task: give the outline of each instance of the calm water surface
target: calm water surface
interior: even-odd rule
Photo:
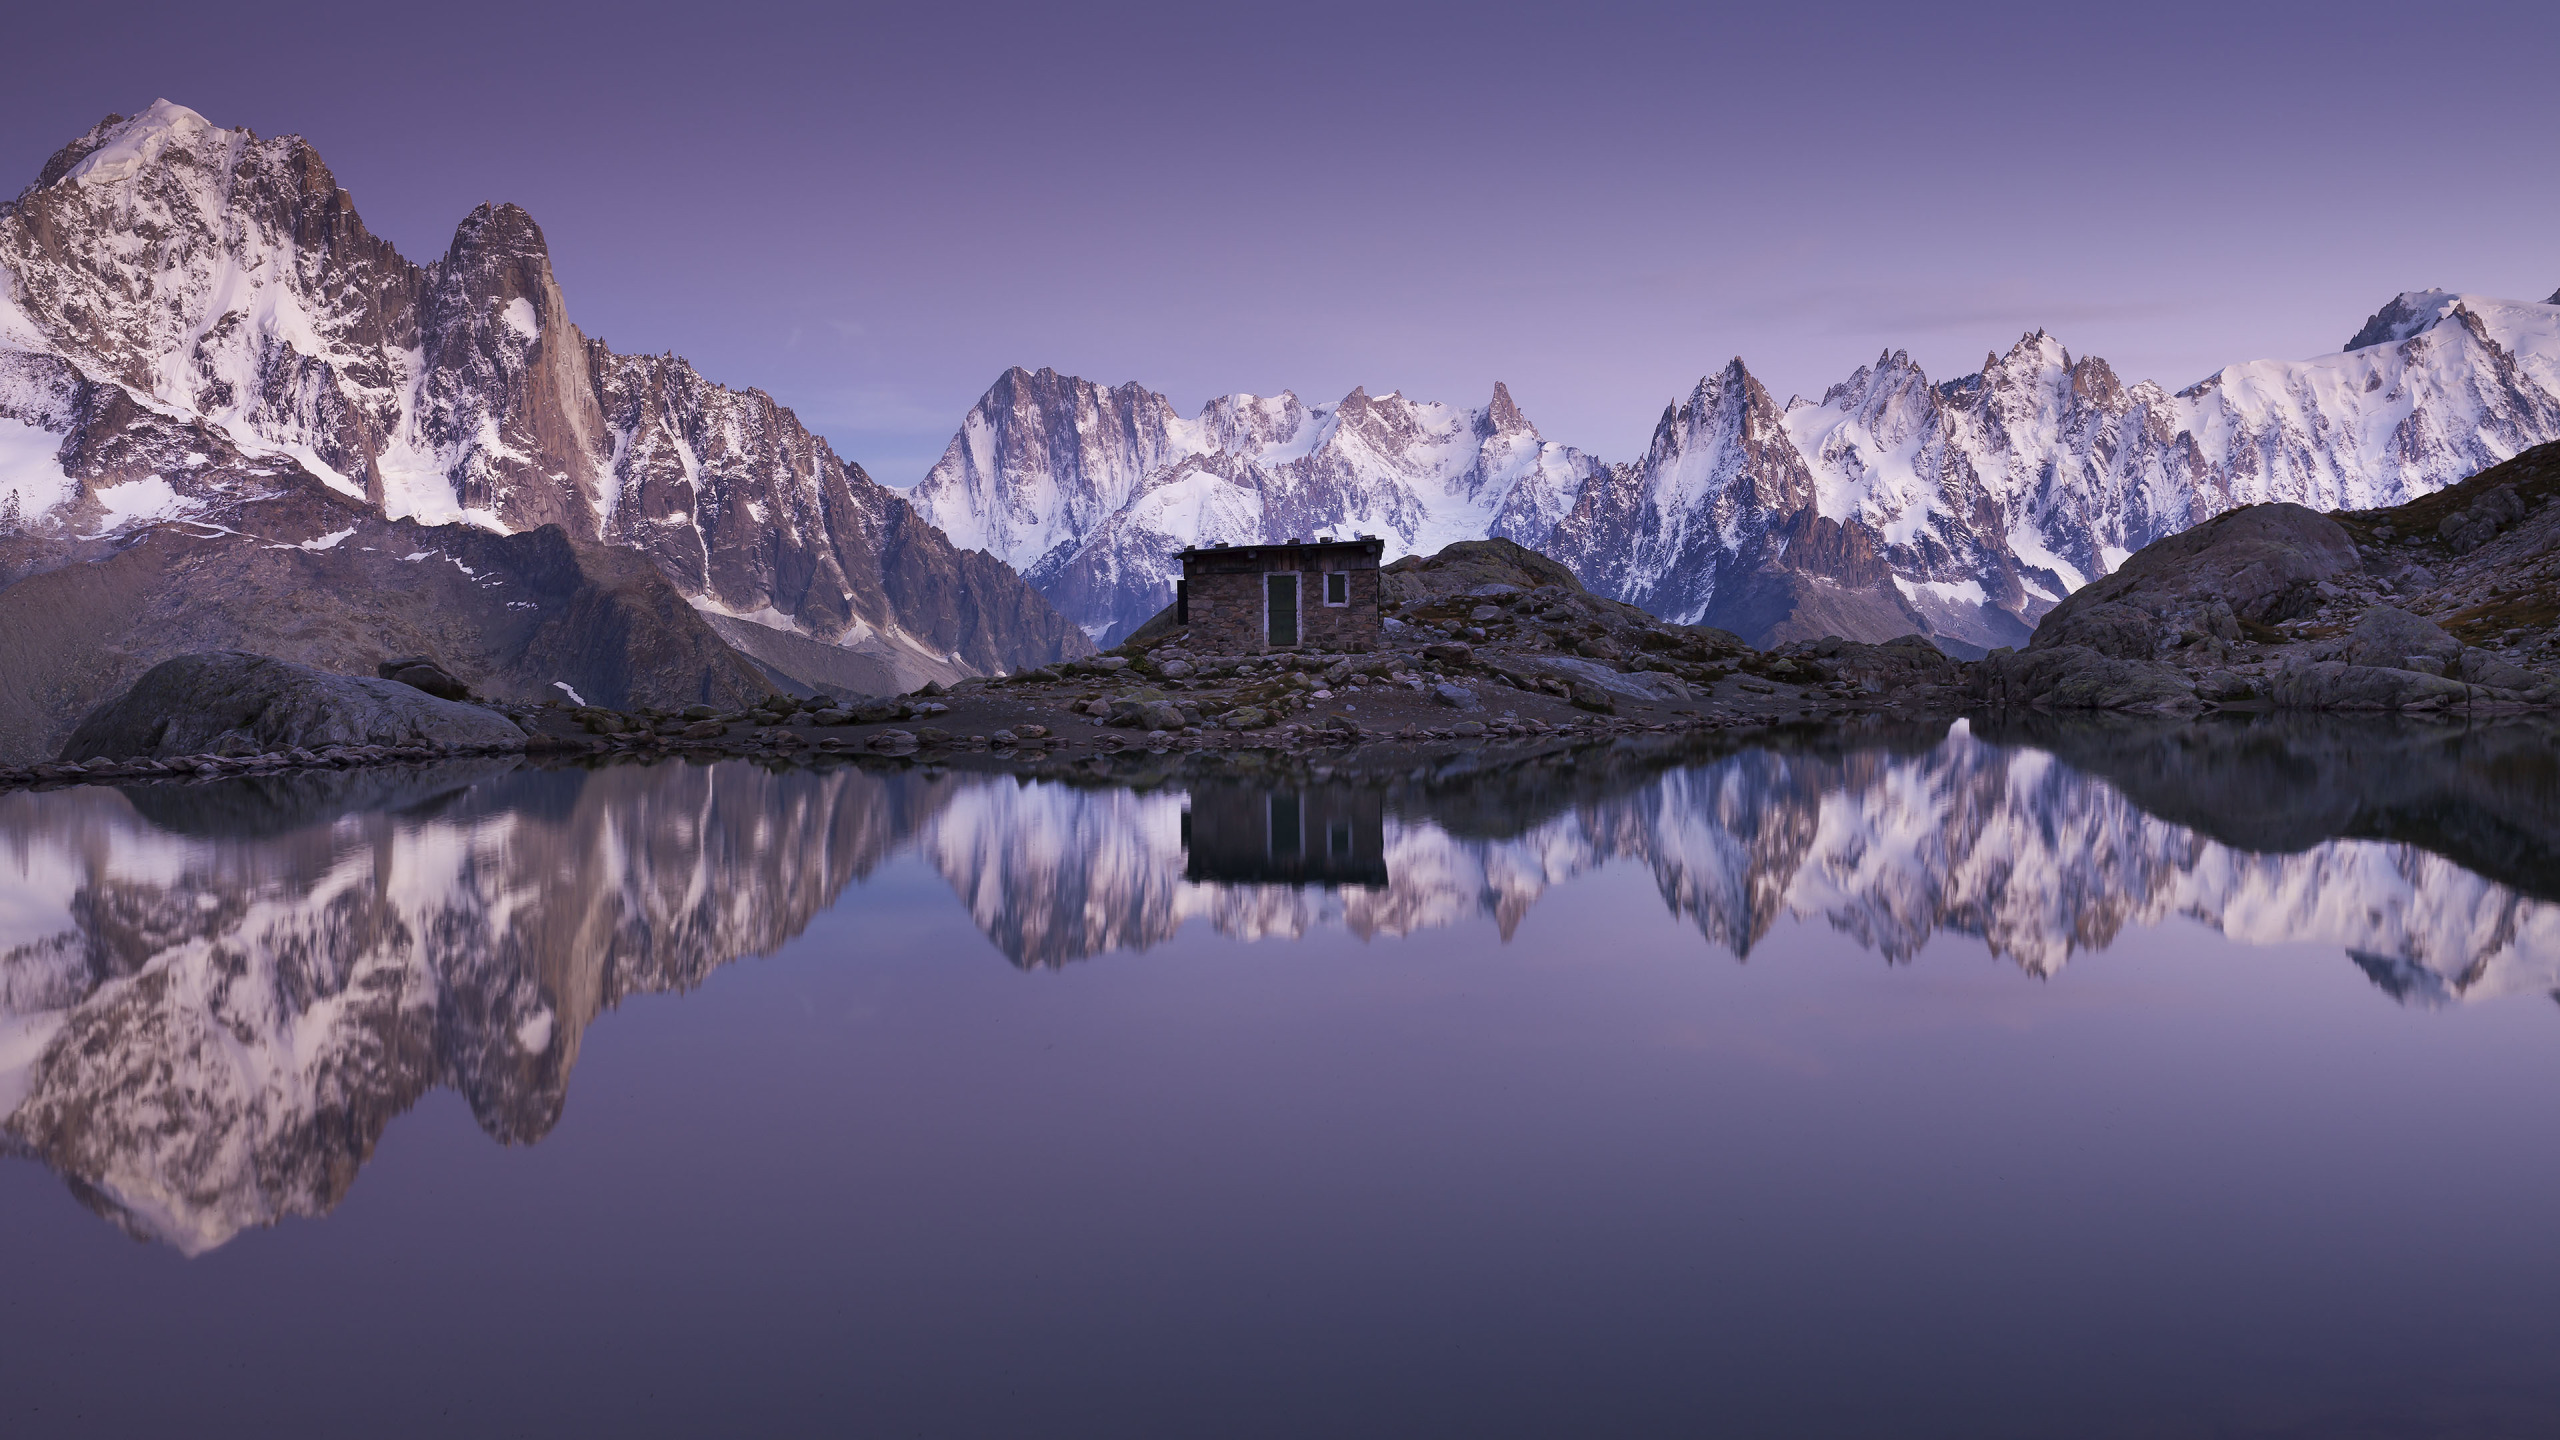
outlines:
[[[2464,1435],[2550,1435],[2560,1424],[2560,803],[2548,731],[1970,729],[1756,749],[1624,751],[1511,772],[1419,771],[1386,785],[1152,778],[1031,783],[956,771],[664,766],[544,772],[479,761],[419,773],[0,795],[0,1208],[0,1429],[11,1435]]]

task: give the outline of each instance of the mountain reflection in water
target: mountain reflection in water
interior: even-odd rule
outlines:
[[[1382,785],[1325,780],[1066,784],[915,768],[766,769],[746,763],[542,770],[493,759],[413,771],[289,776],[120,791],[93,787],[0,796],[0,1103],[10,1144],[61,1173],[85,1202],[129,1231],[196,1254],[284,1216],[324,1214],[345,1192],[389,1121],[434,1086],[451,1087],[495,1140],[538,1141],[559,1118],[585,1026],[626,995],[689,989],[726,961],[779,948],[858,880],[909,847],[948,880],[980,929],[1014,965],[1038,968],[1162,941],[1194,919],[1236,938],[1289,937],[1336,925],[1367,939],[1488,917],[1509,940],[1548,889],[1612,862],[1648,867],[1666,906],[1716,948],[1744,958],[1782,919],[1825,922],[1891,961],[1907,961],[1936,935],[1961,936],[2039,976],[2131,929],[2186,916],[2241,941],[2335,944],[2404,1003],[2553,989],[2560,980],[2560,798],[2550,733],[2532,726],[2437,732],[2342,726],[2030,728],[1988,736],[1954,732],[1715,751],[1684,742],[1493,769],[1463,759]]]

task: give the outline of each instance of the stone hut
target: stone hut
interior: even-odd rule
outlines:
[[[1361,535],[1347,540],[1322,539],[1258,545],[1194,547],[1181,552],[1183,575],[1176,588],[1176,622],[1188,626],[1192,648],[1209,653],[1244,653],[1274,650],[1359,651],[1375,648],[1382,640],[1380,564],[1385,541]]]

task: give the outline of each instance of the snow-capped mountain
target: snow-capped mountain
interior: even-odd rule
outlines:
[[[1612,467],[1537,435],[1501,388],[1482,412],[1355,393],[1336,407],[1307,410],[1293,398],[1224,397],[1187,422],[1161,397],[1132,384],[1109,390],[1050,372],[1009,371],[975,408],[914,499],[953,535],[1006,557],[1076,621],[1100,636],[1131,626],[1170,599],[1171,555],[1186,544],[1355,531],[1386,536],[1392,555],[1497,533],[1564,559],[1592,588],[1679,622],[1717,624],[1760,644],[1832,634],[1876,641],[1919,630],[1962,652],[2021,642],[2046,608],[2143,546],[2235,506],[2280,499],[2329,510],[2399,504],[2560,435],[2560,307],[2427,291],[2396,296],[2337,355],[2233,365],[2182,391],[2121,381],[2103,359],[2074,356],[2040,330],[1956,380],[1934,383],[1902,352],[1888,352],[1815,399],[1778,403],[1738,358],[1665,411],[1642,458]]]
[[[2021,641],[2044,608],[2146,545],[2239,505],[2281,500],[2326,510],[2397,505],[2560,435],[2560,307],[2429,291],[2396,296],[2339,353],[2299,362],[2260,361],[2231,366],[2175,395],[2148,381],[2126,386],[2100,358],[2077,358],[2039,330],[1970,375],[1935,386],[1900,352],[1886,354],[1813,401],[1789,404],[1773,438],[1767,405],[1712,408],[1708,385],[1664,420],[1649,455],[1591,492],[1555,538],[1555,554],[1580,569],[1621,565],[1614,590],[1672,619],[1720,624],[1758,639],[1879,638],[1916,629],[1977,647]],[[1816,519],[1842,525],[1847,542],[1810,564],[1792,558]],[[1759,441],[1746,458],[1726,460],[1746,430]],[[1810,505],[1794,477],[1797,461],[1810,474]],[[1793,526],[1790,543],[1770,546],[1766,535]],[[1739,361],[1719,379],[1736,389]]]
[[[910,496],[918,508],[961,545],[984,549],[1011,564],[1089,633],[1108,641],[1169,604],[1182,547],[1356,532],[1387,537],[1391,554],[1434,551],[1451,541],[1499,535],[1534,543],[1546,536],[1599,465],[1575,450],[1544,440],[1498,383],[1485,407],[1471,410],[1356,389],[1339,402],[1308,407],[1295,396],[1224,395],[1185,420],[1164,396],[1132,384],[1109,388],[1044,369],[1007,371],[969,413],[944,455]]]
[[[1670,912],[1709,948],[1747,957],[1781,924],[1821,924],[1898,963],[1945,936],[2045,977],[2130,930],[2192,920],[2242,942],[2331,944],[2403,1004],[2550,992],[2560,981],[2560,908],[2409,843],[2282,835],[2283,849],[2239,849],[2145,810],[2135,794],[2043,750],[1990,744],[1960,727],[1935,744],[1894,750],[1744,751],[1693,765],[1637,756],[1388,794],[1384,887],[1344,889],[1188,879],[1183,795],[914,771],[768,770],[752,764],[540,771],[502,760],[133,791],[88,787],[0,796],[0,1139],[68,1176],[97,1210],[137,1233],[196,1253],[286,1216],[323,1214],[343,1196],[389,1122],[432,1087],[456,1089],[495,1139],[534,1142],[557,1121],[585,1029],[627,995],[689,989],[731,959],[772,951],[890,857],[911,853],[940,873],[992,947],[1025,968],[1152,946],[1196,921],[1238,939],[1291,938],[1335,927],[1367,939],[1490,919],[1506,940],[1522,932],[1545,893],[1606,865],[1644,866]],[[2443,800],[2468,783],[2511,784],[2509,768],[2471,748],[2434,773],[2396,761],[2390,778],[2434,842],[2458,836]],[[2549,843],[2492,818],[2482,831],[2501,860],[2547,877]],[[2377,817],[2324,788],[2306,834],[2375,829]],[[2188,781],[2224,790],[2226,771],[2205,763]]]
[[[323,490],[381,519],[519,532],[557,524],[576,542],[636,549],[702,611],[870,656],[903,676],[1015,668],[1081,650],[1083,641],[1005,567],[958,549],[761,391],[715,386],[676,356],[622,356],[572,323],[539,227],[516,206],[483,205],[465,218],[442,258],[417,266],[370,233],[315,151],[297,136],[261,139],[162,100],[134,118],[111,117],[53,157],[34,186],[0,209],[0,526],[19,538],[14,577],[78,555],[82,541],[184,519],[231,525],[236,505],[300,488]]]

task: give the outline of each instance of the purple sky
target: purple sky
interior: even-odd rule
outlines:
[[[573,317],[623,350],[681,352],[719,382],[769,389],[886,483],[912,484],[995,374],[1014,363],[1164,389],[1186,410],[1230,389],[1334,399],[1355,384],[1476,405],[1499,378],[1548,435],[1616,460],[1639,454],[1662,407],[1736,353],[1779,395],[1820,389],[1890,347],[1948,379],[2037,325],[2134,377],[2186,385],[2231,360],[2333,351],[2391,293],[2427,285],[2538,300],[2560,284],[2560,93],[2550,82],[2560,11],[2535,5],[1499,7],[723,6],[50,7],[11,19],[11,82],[0,91],[0,192],[101,116],[167,96],[222,124],[309,136],[376,231],[427,260],[480,200],[520,202],[545,226]]]

